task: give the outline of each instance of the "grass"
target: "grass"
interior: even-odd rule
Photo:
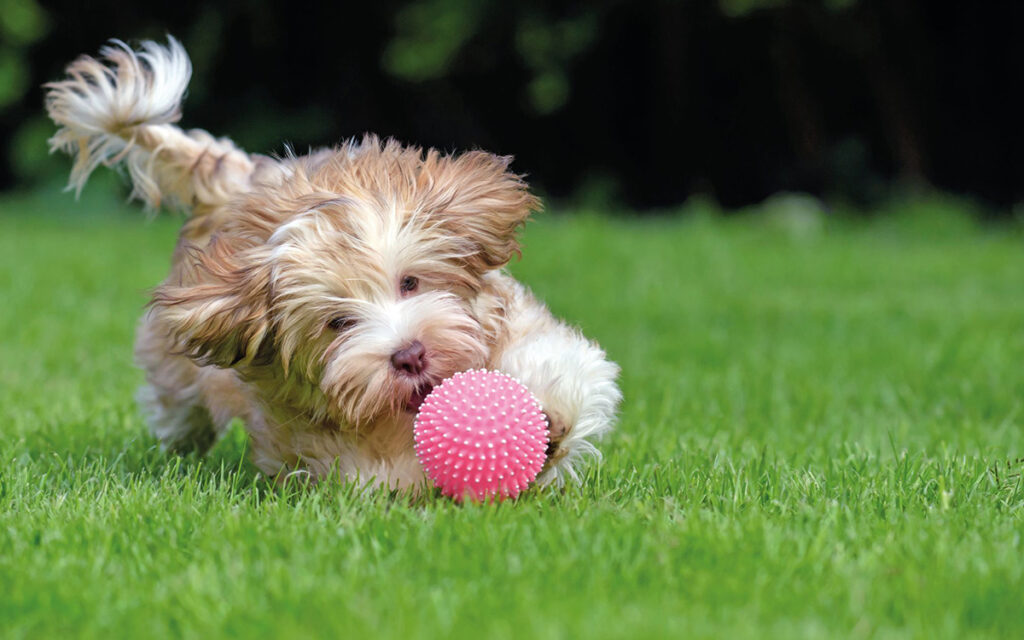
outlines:
[[[603,444],[605,458],[580,488],[532,493],[511,504],[460,507],[439,498],[414,503],[337,486],[275,490],[247,461],[245,438],[238,428],[205,459],[175,458],[157,450],[132,402],[142,375],[131,365],[131,336],[147,290],[164,275],[178,222],[166,216],[148,223],[136,212],[93,196],[76,207],[67,195],[0,201],[0,637],[209,637],[213,636],[426,638],[725,637],[1024,637],[1024,415],[1024,239],[1008,231],[982,228],[953,211],[930,219],[928,203],[909,214],[858,223],[769,216],[723,219],[703,215],[642,220],[546,216],[525,233],[526,258],[512,269],[557,311],[599,340],[623,367],[624,406],[619,430]]]

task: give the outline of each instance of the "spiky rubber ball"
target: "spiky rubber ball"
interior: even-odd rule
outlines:
[[[470,370],[453,375],[435,387],[424,400],[418,412],[414,425],[415,451],[430,480],[441,489],[443,494],[460,502],[465,499],[481,502],[515,497],[535,479],[544,464],[549,437],[547,420],[536,398],[522,383],[503,373],[483,370]]]

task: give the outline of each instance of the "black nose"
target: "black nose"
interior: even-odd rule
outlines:
[[[391,362],[394,368],[399,371],[411,376],[419,375],[424,370],[426,361],[425,354],[426,350],[422,343],[417,340],[406,347],[395,352],[391,357]]]

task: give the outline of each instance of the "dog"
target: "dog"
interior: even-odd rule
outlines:
[[[66,67],[67,78],[46,85],[46,111],[59,128],[49,147],[75,155],[68,188],[79,191],[99,164],[126,167],[136,196],[152,211],[166,204],[187,211],[166,280],[156,288],[138,329],[135,354],[147,381],[137,396],[152,432],[166,450],[206,452],[236,417],[245,422],[255,466],[277,480],[297,475],[317,480],[336,475],[345,481],[394,490],[419,491],[425,474],[414,453],[413,425],[416,409],[435,384],[460,371],[477,367],[498,370],[519,379],[537,396],[549,422],[550,442],[540,484],[580,480],[579,463],[599,455],[593,442],[613,427],[621,394],[617,384],[619,369],[594,342],[561,321],[503,269],[521,251],[516,234],[540,204],[521,176],[509,171],[510,158],[479,151],[448,154],[369,136],[299,156],[290,151],[281,158],[247,153],[230,140],[176,126],[192,68],[184,48],[172,37],[166,45],[144,41],[137,51],[114,39],[96,57],[82,56]]]

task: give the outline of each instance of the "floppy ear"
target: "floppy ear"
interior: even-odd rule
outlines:
[[[425,158],[423,174],[430,183],[428,201],[423,207],[452,233],[471,241],[477,250],[466,258],[471,266],[482,272],[503,266],[515,255],[519,255],[518,231],[533,211],[540,211],[540,201],[532,194],[522,177],[509,171],[511,156],[500,156],[480,151],[471,151],[456,157],[443,157],[431,149]]]
[[[206,248],[194,254],[196,259],[192,285],[164,284],[157,288],[150,304],[152,310],[169,329],[183,354],[203,365],[213,365],[225,368],[237,366],[267,364],[272,357],[274,333],[270,315],[270,269],[266,261],[259,258],[261,249],[244,249],[234,252],[228,242],[214,238]]]

